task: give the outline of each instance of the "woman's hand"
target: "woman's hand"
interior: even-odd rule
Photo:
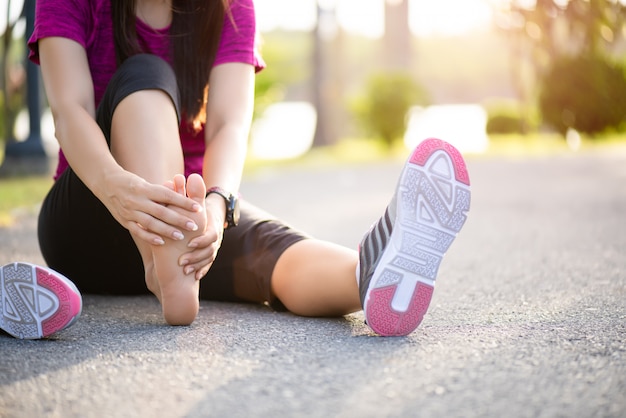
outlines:
[[[119,170],[115,174],[107,176],[103,185],[103,195],[99,197],[114,218],[134,236],[154,245],[163,245],[165,237],[177,240],[185,239],[182,230],[195,231],[199,228],[196,223],[189,217],[172,209],[174,207],[190,212],[199,212],[204,209],[193,200],[177,193],[164,185],[157,185],[149,183],[138,176],[125,170]]]
[[[182,255],[179,259],[179,264],[183,267],[185,275],[195,272],[195,277],[198,281],[207,274],[216,257],[222,242],[224,229],[225,205],[222,197],[212,193],[206,200],[206,206],[207,222],[205,230],[203,234],[192,239],[187,246],[192,250]]]

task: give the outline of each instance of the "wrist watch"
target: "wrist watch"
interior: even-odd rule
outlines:
[[[220,187],[210,187],[206,193],[205,198],[214,193],[220,195],[225,201],[226,206],[225,225],[224,229],[226,230],[238,225],[240,215],[239,202],[238,197]]]

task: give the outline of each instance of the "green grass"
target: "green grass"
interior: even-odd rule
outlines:
[[[13,223],[15,219],[16,212],[20,210],[29,210],[36,211],[38,206],[42,201],[46,194],[52,184],[52,179],[48,176],[31,176],[33,177],[0,178],[0,226],[7,226]]]

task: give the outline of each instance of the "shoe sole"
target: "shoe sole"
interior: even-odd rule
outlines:
[[[367,324],[377,333],[384,336],[406,336],[419,326],[430,304],[434,288],[434,284],[441,260],[465,222],[470,203],[469,176],[462,156],[452,145],[437,139],[427,139],[416,148],[405,165],[396,190],[396,212],[390,237],[372,276],[364,301],[364,310]]]
[[[59,273],[47,268],[23,262],[16,262],[0,267],[0,328],[14,337],[22,339],[35,339],[47,337],[73,324],[82,312],[82,298],[76,286],[69,280]]]

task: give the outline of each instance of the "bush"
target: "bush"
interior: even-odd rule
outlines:
[[[355,113],[360,123],[367,131],[379,136],[391,147],[394,141],[404,134],[406,127],[406,118],[408,110],[414,105],[426,105],[428,100],[426,91],[407,73],[399,72],[391,73],[387,72],[374,75],[368,80],[365,90],[365,97],[356,102],[354,108]]]
[[[487,134],[503,135],[518,134],[523,135],[528,133],[537,129],[539,124],[538,108],[530,106],[516,99],[498,98],[491,98],[484,101],[482,104],[486,111],[488,116],[487,124],[486,128]]]
[[[488,134],[522,134],[526,132],[523,116],[519,112],[517,113],[509,111],[497,111],[495,112],[488,112],[488,118],[486,130]]]
[[[564,135],[570,127],[582,133],[595,134],[610,129],[618,129],[626,119],[626,79],[624,67],[597,56],[587,56],[569,57],[565,56],[556,59],[553,65],[542,81],[539,102],[539,106],[544,121]]]

